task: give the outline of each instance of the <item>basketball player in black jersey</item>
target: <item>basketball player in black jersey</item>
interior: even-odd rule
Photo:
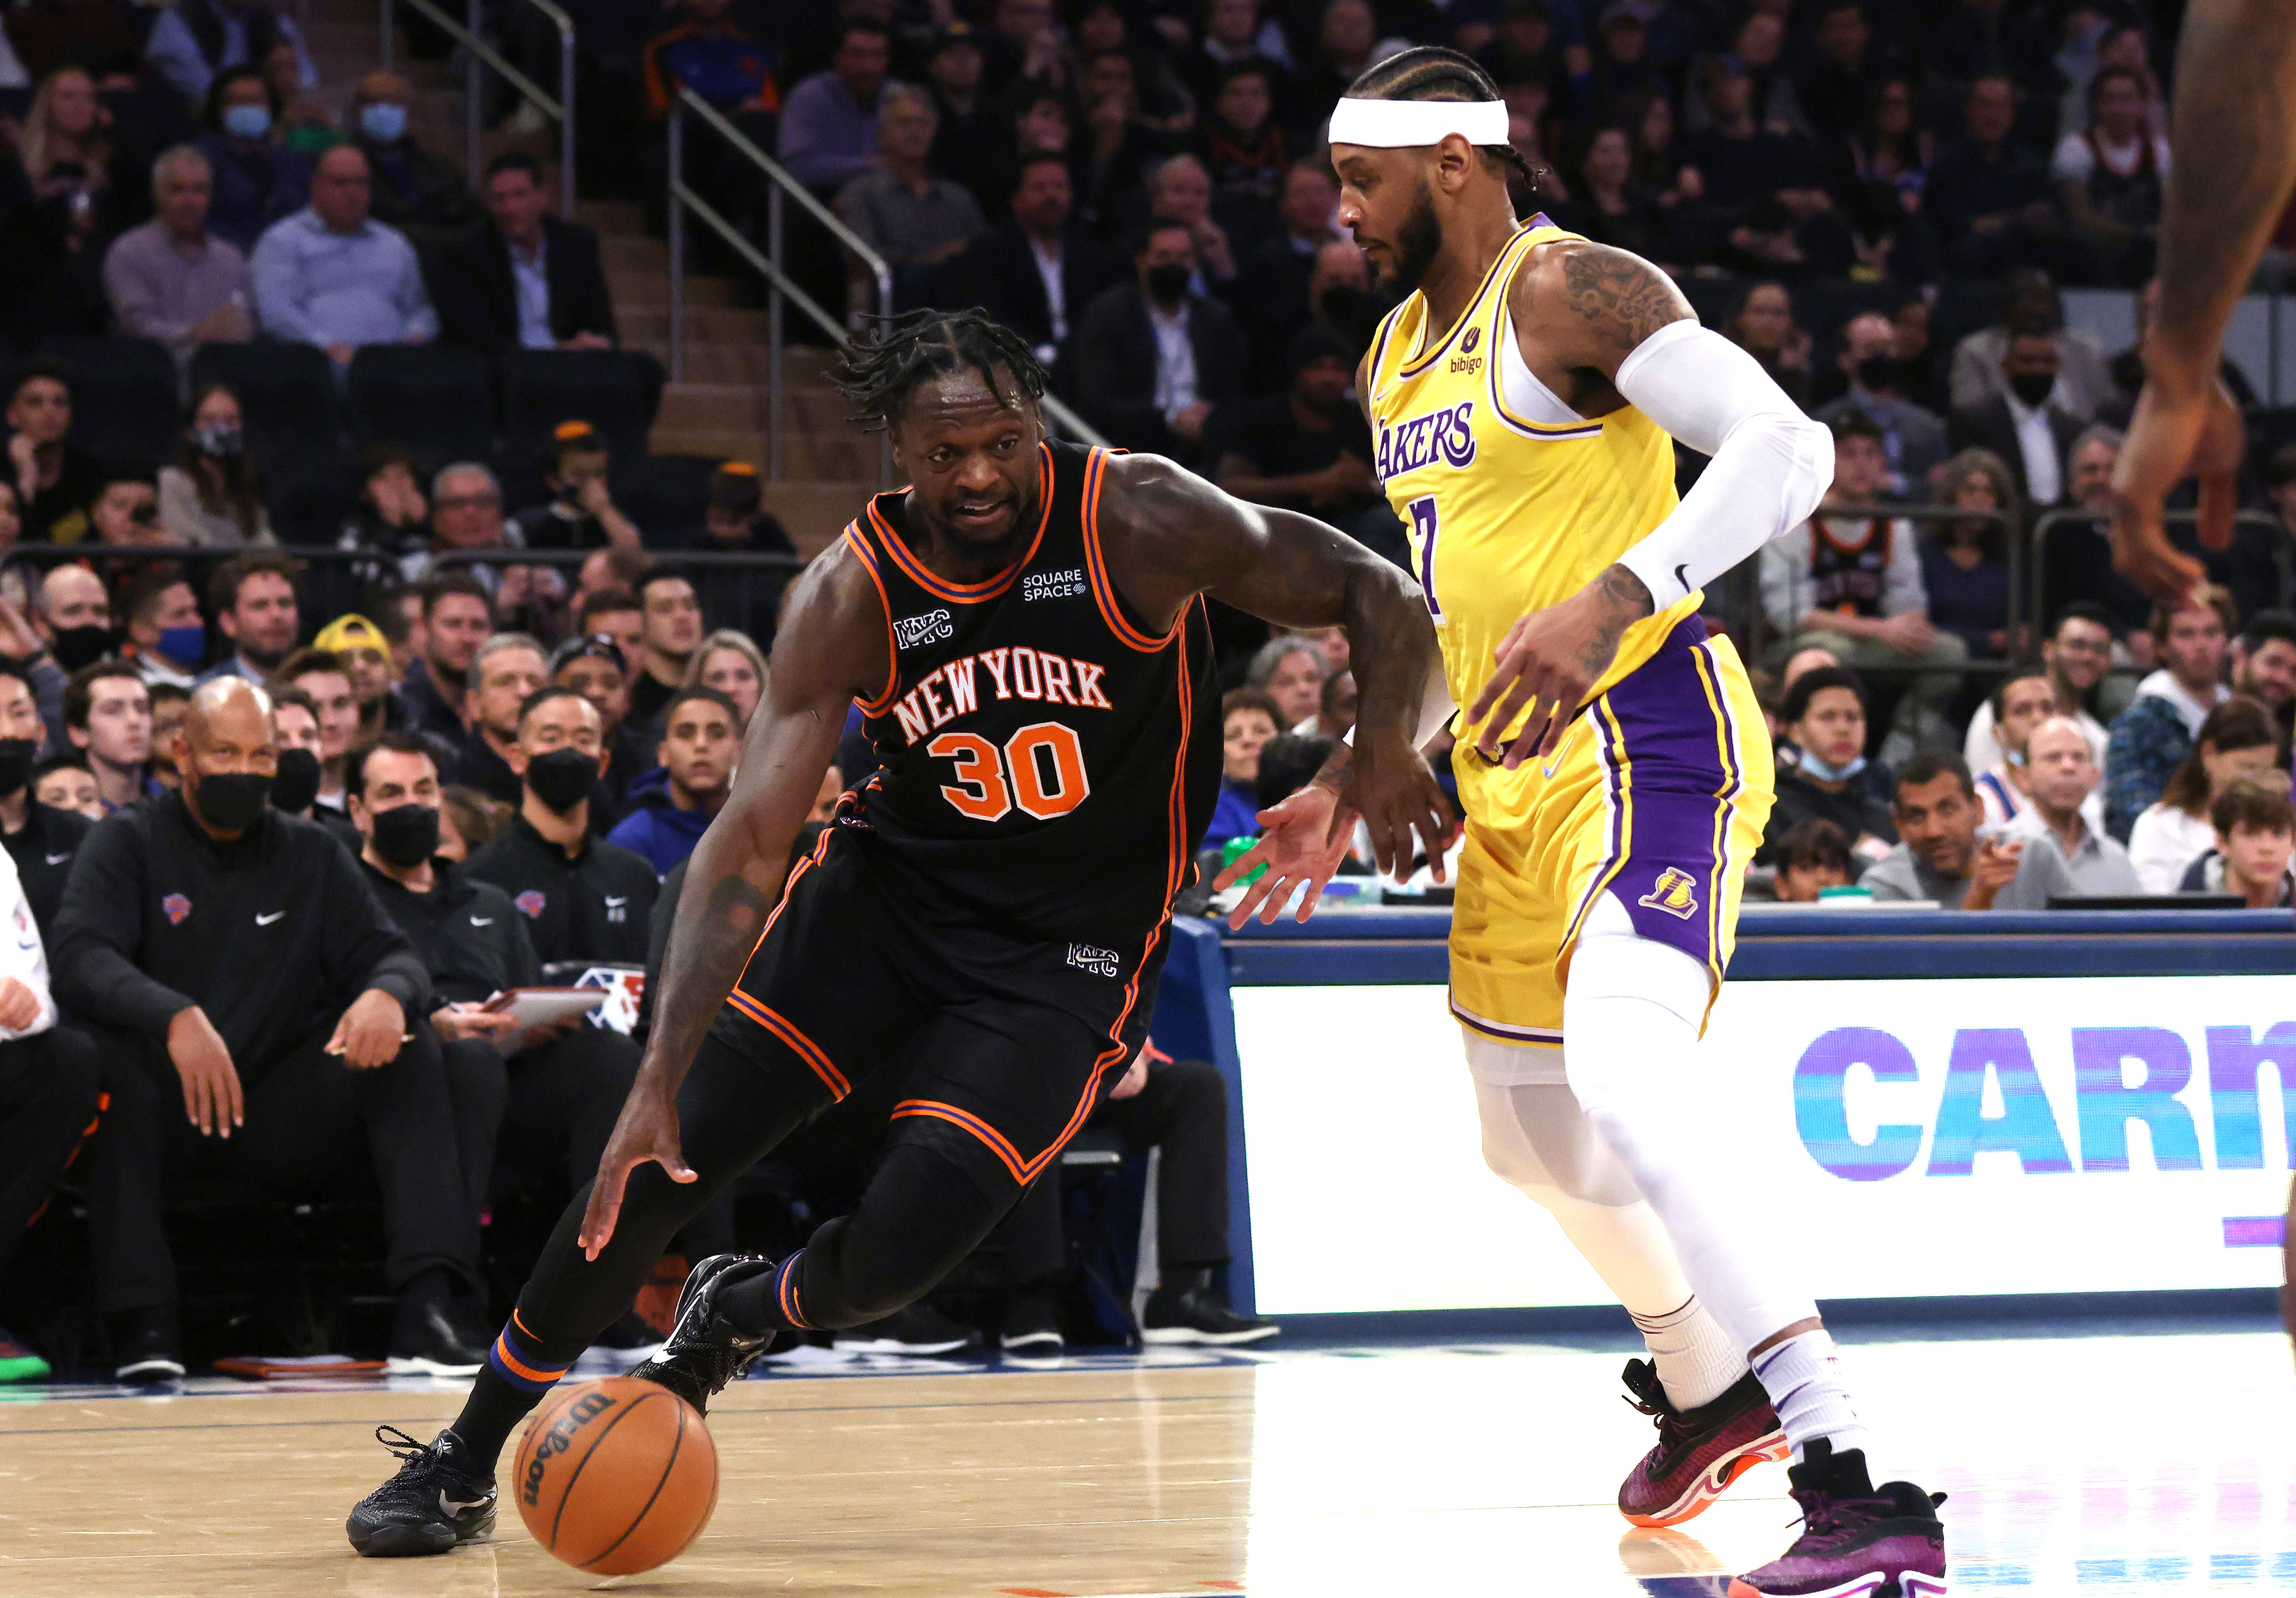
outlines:
[[[1221,740],[1204,596],[1286,626],[1345,626],[1361,701],[1354,755],[1324,776],[1366,822],[1382,871],[1440,854],[1452,829],[1446,803],[1412,741],[1438,653],[1424,601],[1406,575],[1319,521],[1243,504],[1168,462],[1048,442],[1037,410],[1046,379],[1022,340],[976,313],[924,314],[895,325],[847,363],[840,385],[863,418],[887,425],[910,488],[878,496],[800,581],[729,799],[691,857],[643,1066],[591,1187],[569,1208],[455,1423],[427,1446],[392,1431],[402,1468],[351,1512],[348,1537],[365,1555],[436,1553],[486,1534],[496,1516],[493,1464],[512,1429],[635,1296],[673,1233],[729,1181],[872,1072],[899,1072],[882,1160],[858,1206],[782,1261],[721,1254],[693,1267],[664,1350],[637,1371],[701,1407],[783,1332],[872,1322],[918,1299],[972,1250],[1074,1135],[1144,1038],[1171,912],[1217,795]],[[880,774],[842,798],[816,850],[789,872],[787,857],[855,701],[885,762]]]

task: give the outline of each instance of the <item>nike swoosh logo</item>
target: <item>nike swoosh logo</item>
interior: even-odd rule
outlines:
[[[604,903],[607,907],[619,907],[625,906],[628,902],[627,896],[619,897],[609,896],[604,898]]]
[[[259,914],[255,916],[255,923],[259,927],[269,925],[283,918],[285,912],[273,912],[266,915]]]
[[[70,851],[62,853],[45,855],[45,860],[47,865],[52,865],[64,862],[71,857]]]
[[[1677,565],[1675,574],[1678,582],[1686,594],[1692,587],[1686,578],[1686,562]]]
[[[469,918],[471,925],[474,927],[484,927],[493,924],[495,918],[490,917],[483,918],[473,916]]]
[[[443,1489],[439,1492],[439,1500],[441,1509],[452,1517],[469,1510],[484,1506],[488,1501],[485,1498],[466,1502],[460,1502],[450,1499]]]

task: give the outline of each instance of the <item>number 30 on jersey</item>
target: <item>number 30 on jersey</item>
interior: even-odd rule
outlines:
[[[1016,807],[1037,820],[1051,820],[1072,811],[1090,794],[1078,735],[1062,722],[1044,722],[1021,728],[1001,749],[974,733],[947,733],[934,739],[926,748],[931,756],[955,760],[955,783],[939,791],[962,815],[987,824],[999,821]]]

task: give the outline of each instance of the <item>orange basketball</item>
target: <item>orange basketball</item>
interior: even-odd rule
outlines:
[[[510,1489],[529,1532],[556,1558],[586,1571],[603,1575],[630,1574],[657,1568],[682,1553],[704,1528],[715,1507],[719,1476],[715,1446],[701,1415],[681,1397],[648,1381],[624,1376],[562,1387],[531,1416],[521,1440]]]

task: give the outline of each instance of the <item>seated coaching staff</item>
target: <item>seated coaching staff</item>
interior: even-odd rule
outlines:
[[[81,848],[67,885],[53,952],[58,1000],[94,1035],[113,1101],[93,1146],[88,1191],[100,1308],[111,1317],[119,1365],[164,1376],[177,1368],[176,1285],[160,1217],[169,1177],[193,1173],[237,1179],[293,1198],[380,1185],[388,1241],[387,1280],[399,1298],[390,1356],[399,1372],[470,1373],[484,1355],[455,1319],[453,1290],[476,1282],[477,1230],[457,1158],[458,1138],[437,1039],[424,1023],[429,986],[422,963],[382,911],[347,850],[319,825],[284,815],[266,804],[278,752],[271,704],[261,689],[227,676],[197,689],[172,748],[184,786],[102,822]]]
[[[492,1077],[497,1102],[507,1097],[498,1146],[504,1163],[551,1179],[554,1206],[594,1175],[609,1135],[638,1067],[639,1045],[619,1033],[578,1020],[521,1035],[510,1031],[508,1016],[481,1011],[483,1001],[499,990],[543,985],[539,964],[521,917],[504,891],[436,856],[439,836],[439,775],[430,743],[418,734],[387,733],[355,754],[346,772],[351,817],[363,840],[361,864],[385,911],[426,961],[432,993],[431,1018],[455,1082]],[[493,1148],[464,1149],[466,1184],[477,1202],[486,1202]]]
[[[652,865],[630,850],[592,839],[589,830],[591,797],[607,763],[602,721],[594,706],[573,689],[552,685],[530,694],[519,711],[516,740],[505,757],[522,782],[520,810],[502,833],[470,856],[463,874],[503,889],[522,916],[537,955],[545,963],[580,960],[644,965],[647,951],[647,924],[659,887]]]

